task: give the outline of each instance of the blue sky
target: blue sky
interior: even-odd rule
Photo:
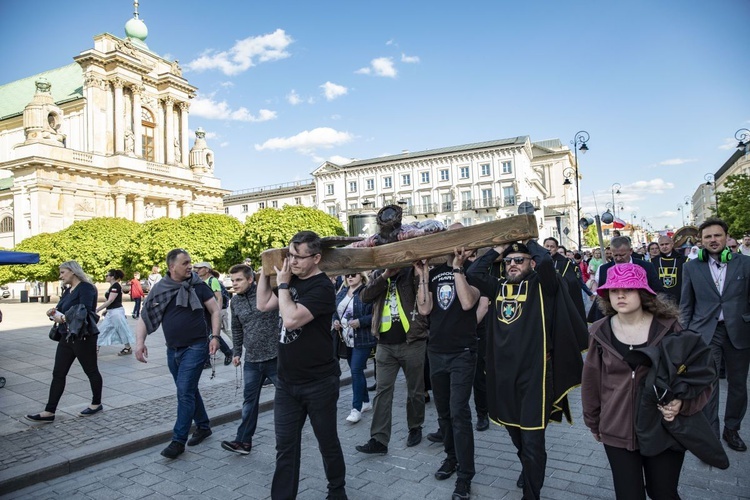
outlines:
[[[558,138],[568,144],[579,129],[590,132],[589,152],[580,158],[582,206],[592,213],[594,194],[601,213],[615,182],[621,184],[625,219],[633,213],[659,227],[682,224],[677,206],[733,153],[735,130],[750,127],[750,109],[745,98],[750,77],[747,25],[750,13],[749,0],[632,0],[617,2],[595,0],[475,1],[464,2],[406,1],[239,1],[141,0],[139,11],[149,30],[148,45],[157,54],[179,60],[186,78],[200,90],[191,107],[190,128],[203,127],[216,154],[216,174],[226,189],[236,190],[309,178],[312,171],[325,159],[363,158],[526,135],[535,140]],[[104,31],[123,37],[123,25],[133,14],[132,0],[0,1],[0,84],[71,63],[74,56],[93,46],[93,36]]]

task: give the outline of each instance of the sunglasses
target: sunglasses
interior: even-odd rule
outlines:
[[[511,257],[507,257],[502,259],[505,264],[509,264],[512,262],[519,265],[523,263],[526,260],[531,258],[525,257],[517,257],[509,258]]]
[[[359,275],[355,274],[348,274],[344,276],[347,278],[353,278]]]

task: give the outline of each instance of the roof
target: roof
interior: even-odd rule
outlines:
[[[563,148],[562,142],[558,139],[547,139],[549,140],[535,141],[532,145],[538,146],[549,149],[559,149]]]
[[[723,177],[728,170],[744,155],[744,151],[740,150],[736,150],[723,165],[719,169],[714,175],[714,179],[719,179]]]
[[[83,97],[83,70],[76,62],[71,64],[8,83],[0,87],[0,119],[2,119],[22,113],[25,107],[32,99],[36,91],[35,81],[42,76],[46,78],[51,85],[51,91],[54,101],[58,104]]]
[[[343,166],[344,168],[357,167],[372,164],[394,161],[406,161],[422,157],[458,153],[473,150],[507,146],[522,145],[527,142],[529,136],[519,136],[511,138],[447,147],[416,152],[406,152],[399,154],[354,161]]]

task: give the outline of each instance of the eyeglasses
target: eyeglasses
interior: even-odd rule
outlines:
[[[307,259],[313,257],[318,254],[317,253],[309,255],[304,256],[302,255],[293,254],[289,251],[288,256],[289,260],[294,260],[298,261]]]
[[[517,257],[509,258],[511,257],[507,257],[502,259],[505,264],[509,264],[512,262],[519,265],[523,263],[526,260],[531,258],[527,257]]]
[[[730,248],[734,250],[736,250],[738,247],[738,245],[729,245],[729,249]]]
[[[348,278],[353,278],[357,276],[357,274],[346,274],[345,277]]]

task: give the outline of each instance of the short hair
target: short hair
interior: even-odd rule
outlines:
[[[62,268],[67,269],[78,278],[81,282],[91,283],[92,281],[88,276],[82,269],[80,265],[77,261],[72,260],[61,263],[59,267]]]
[[[582,257],[582,255],[581,254],[576,252],[575,254],[574,252],[574,258],[577,259],[581,259]]]
[[[303,243],[307,245],[312,254],[320,254],[322,251],[322,241],[319,235],[312,231],[300,231],[295,234],[289,244],[296,246]]]
[[[554,242],[556,247],[559,246],[559,242],[556,238],[552,237],[548,237],[543,240],[543,244],[550,240]]]
[[[563,252],[567,253],[568,250],[567,249],[565,246],[559,245],[558,248],[563,250]]]
[[[186,254],[184,255],[189,255],[186,250],[180,248],[176,248],[168,252],[166,259],[166,263],[168,267],[174,264],[179,255]],[[156,267],[158,266],[153,266]]]
[[[631,242],[629,238],[624,236],[618,236],[611,239],[610,246],[613,248],[631,247]]]
[[[231,267],[229,271],[230,274],[242,273],[246,279],[254,279],[254,272],[251,266],[244,264],[238,264]]]
[[[124,278],[124,272],[118,269],[109,269],[108,274],[115,278],[115,279],[120,280]]]
[[[699,226],[698,231],[699,237],[703,238],[702,237],[702,231],[708,227],[716,225],[720,226],[724,230],[725,234],[728,234],[728,225],[723,220],[716,218],[710,218],[706,220]]]

